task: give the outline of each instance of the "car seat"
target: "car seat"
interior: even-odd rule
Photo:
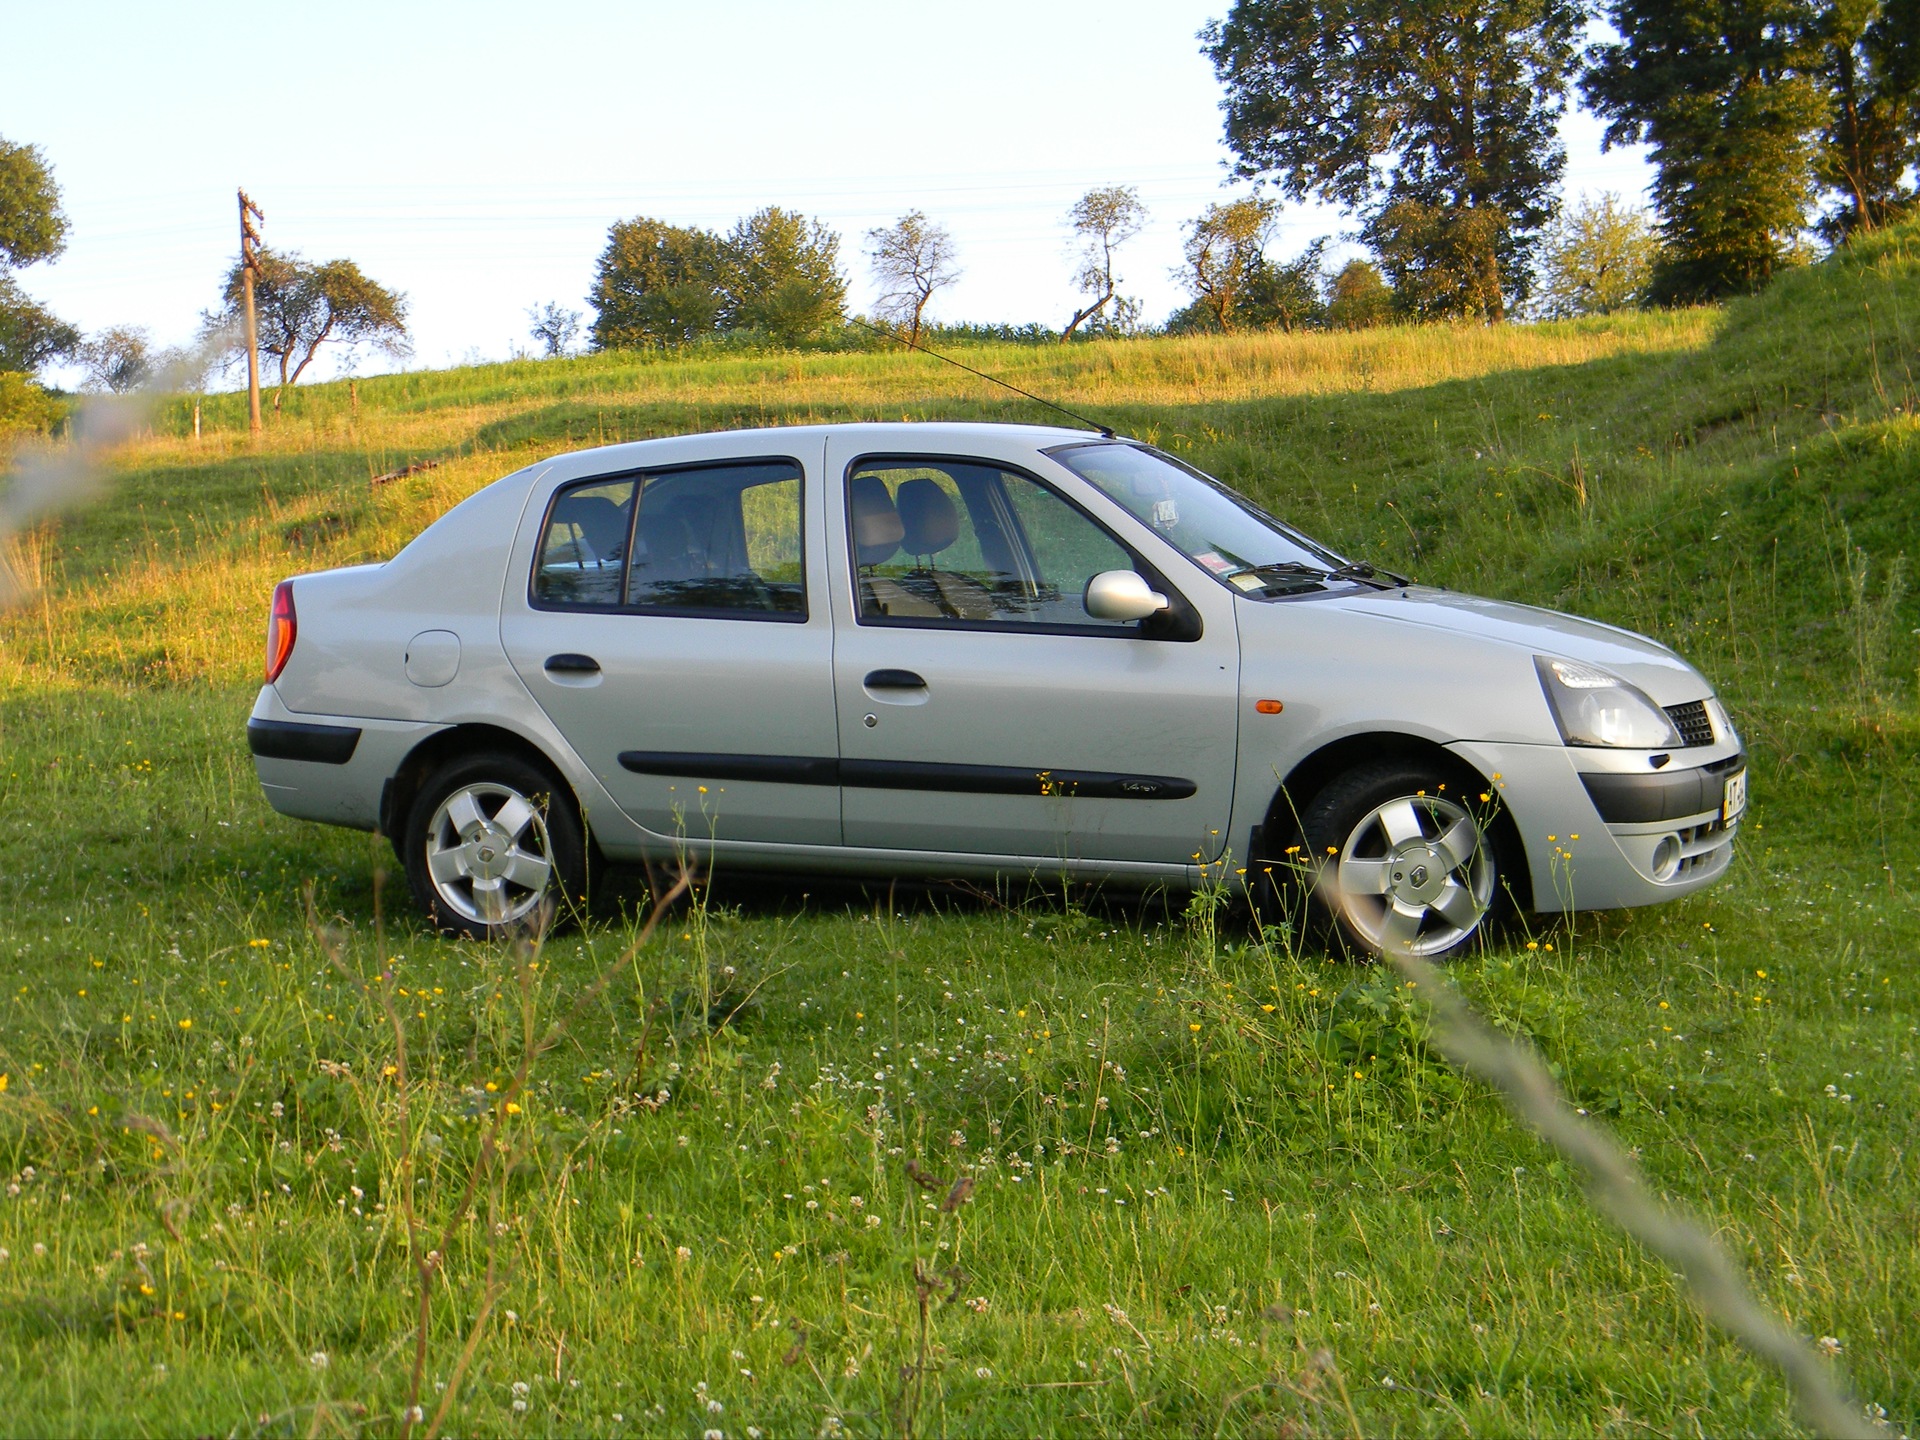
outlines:
[[[893,618],[944,618],[938,606],[907,591],[896,580],[873,573],[876,567],[893,557],[906,533],[902,519],[883,481],[878,475],[864,474],[853,477],[849,490],[850,522],[858,564],[862,572],[860,583],[863,615]]]
[[[903,529],[902,548],[915,557],[932,580],[942,602],[955,618],[970,620],[992,620],[997,612],[990,591],[965,575],[931,567],[931,558],[953,545],[960,535],[960,520],[956,506],[943,488],[931,478],[921,477],[901,483],[895,501]]]

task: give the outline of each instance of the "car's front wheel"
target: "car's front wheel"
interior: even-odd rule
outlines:
[[[1385,761],[1356,768],[1332,780],[1304,809],[1300,818],[1317,903],[1350,947],[1370,956],[1404,952],[1435,960],[1462,952],[1485,927],[1501,891],[1499,853],[1483,807],[1475,808],[1464,782],[1413,762]]]
[[[485,753],[456,757],[439,768],[420,790],[411,809],[404,844],[404,863],[415,900],[441,930],[480,939],[499,939],[536,922],[543,904],[559,910],[586,894],[587,864],[583,829],[571,796],[546,773],[512,755]]]

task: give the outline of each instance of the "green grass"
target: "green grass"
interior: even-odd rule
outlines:
[[[8,560],[39,592],[0,624],[1,1018],[0,1356],[17,1425],[70,1433],[395,1434],[408,1396],[417,1298],[402,1192],[438,1246],[494,1117],[508,1148],[433,1274],[424,1406],[431,1417],[472,1339],[447,1420],[454,1433],[1041,1433],[1776,1434],[1792,1425],[1779,1381],[1701,1323],[1667,1272],[1593,1215],[1565,1167],[1437,1059],[1394,980],[1154,899],[965,896],[719,881],[596,997],[516,1092],[521,1055],[621,955],[646,896],[628,876],[596,923],[532,956],[431,938],[400,904],[382,841],[279,820],[262,803],[241,738],[271,581],[296,570],[386,554],[474,486],[561,446],[718,425],[900,415],[1043,419],[915,356],[597,357],[361,381],[297,392],[256,451],[232,396],[214,400],[198,446],[175,409],[117,462],[109,499],[15,545]],[[1754,748],[1754,810],[1728,883],[1678,906],[1552,924],[1454,969],[1502,1027],[1534,1037],[1580,1104],[1609,1121],[1663,1193],[1705,1215],[1771,1305],[1809,1336],[1833,1336],[1858,1391],[1910,1427],[1920,1412],[1920,1183],[1911,1161],[1920,1007],[1914,603],[1887,580],[1918,544],[1920,235],[1898,232],[1732,308],[1554,326],[969,349],[973,362],[1179,450],[1335,545],[1438,582],[1613,619],[1673,642],[1721,685]],[[439,466],[373,490],[367,477],[425,458]],[[951,1214],[939,1206],[957,1173],[977,1186]],[[384,995],[406,1035],[404,1088]]]

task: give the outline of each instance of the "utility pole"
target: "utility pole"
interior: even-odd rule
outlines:
[[[249,427],[251,436],[258,437],[262,428],[260,400],[259,365],[254,286],[259,267],[258,252],[260,236],[252,220],[264,221],[264,214],[250,199],[244,190],[239,190],[238,197],[241,239],[242,281],[245,319],[249,399]]]

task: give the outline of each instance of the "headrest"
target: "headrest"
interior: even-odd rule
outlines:
[[[604,557],[617,556],[624,542],[627,528],[627,513],[625,507],[608,498],[597,496],[569,496],[556,508],[555,522],[575,524],[598,555]]]
[[[905,533],[904,527],[883,480],[877,475],[866,474],[854,476],[850,488],[850,504],[853,536],[859,565],[874,565],[883,562],[895,553]]]
[[[960,534],[959,515],[951,498],[933,479],[923,477],[906,481],[898,488],[896,503],[904,531],[903,547],[910,555],[931,556],[953,544]]]

